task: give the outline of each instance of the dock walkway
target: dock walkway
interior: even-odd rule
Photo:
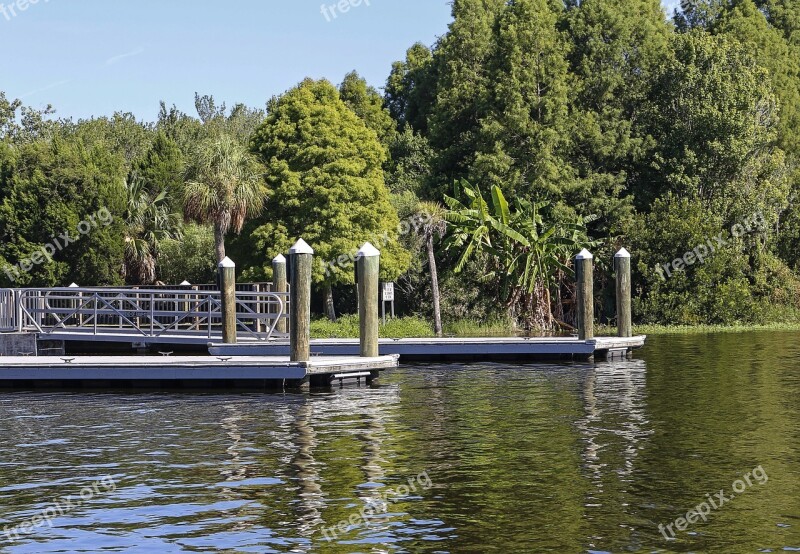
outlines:
[[[134,385],[211,384],[222,382],[240,383],[244,385],[288,381],[300,382],[313,379],[317,384],[328,384],[335,380],[352,377],[371,381],[380,371],[398,366],[398,356],[382,356],[375,358],[345,357],[318,357],[306,362],[291,362],[287,356],[244,356],[238,357],[216,356],[123,356],[31,357],[4,357],[0,362],[0,386],[65,386],[92,383],[104,385],[125,383]]]
[[[644,347],[646,336],[636,336],[631,338],[601,337],[582,341],[576,337],[442,338],[379,339],[380,355],[399,355],[403,361],[424,360],[468,360],[472,361],[514,359],[581,359],[619,357],[628,356],[633,350]],[[210,343],[209,350],[212,355],[236,356],[269,355],[288,355],[289,344],[285,341],[271,341],[230,345],[218,343]],[[318,356],[358,356],[360,342],[356,339],[315,339],[311,341],[311,353]]]

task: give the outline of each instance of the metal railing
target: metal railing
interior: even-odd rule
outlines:
[[[37,332],[43,335],[57,335],[61,333],[85,333],[90,335],[111,334],[139,335],[144,338],[155,338],[169,336],[186,336],[216,338],[222,334],[222,304],[220,291],[196,290],[184,287],[179,289],[84,288],[54,288],[7,290],[0,291],[0,327],[3,322],[3,294],[10,292],[15,296],[13,304],[15,311],[12,321],[20,332]],[[289,293],[236,291],[236,317],[237,331],[246,339],[265,340],[287,336],[275,330],[284,319],[288,328]]]

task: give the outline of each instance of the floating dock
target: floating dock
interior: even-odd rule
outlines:
[[[305,388],[309,386],[322,386],[349,379],[363,380],[369,382],[378,377],[379,371],[397,367],[399,357],[395,355],[372,358],[348,357],[318,357],[306,362],[291,362],[287,356],[154,356],[6,357],[0,358],[0,387],[27,388],[51,387],[66,388],[77,386],[94,385],[106,388],[121,387],[160,387],[239,388],[255,390],[266,388]]]
[[[380,355],[397,355],[405,361],[452,360],[484,361],[505,360],[544,360],[561,359],[576,360],[603,359],[629,356],[633,350],[643,347],[647,336],[637,336],[629,338],[601,337],[582,341],[576,337],[488,338],[467,338],[379,339]],[[264,356],[287,355],[289,351],[288,342],[276,340],[231,345],[218,343],[209,343],[209,351],[212,355],[225,356]],[[312,356],[357,356],[359,352],[359,341],[355,339],[313,339],[311,343]]]

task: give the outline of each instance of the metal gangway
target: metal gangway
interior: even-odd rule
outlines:
[[[156,288],[142,288],[69,287],[53,288],[0,289],[0,331],[28,332],[35,333],[44,339],[119,341],[137,343],[201,343],[222,340],[222,300],[219,290],[203,290],[198,287]],[[236,315],[237,333],[241,341],[263,341],[285,338],[287,334],[278,329],[288,329],[289,293],[263,291],[257,290],[236,290]]]

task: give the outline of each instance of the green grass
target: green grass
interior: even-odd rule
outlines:
[[[696,325],[634,325],[633,333],[637,335],[659,335],[692,334],[729,333],[760,331],[800,331],[800,322],[775,322],[777,323],[759,324],[725,325],[708,325],[704,324]],[[595,331],[597,336],[616,336],[616,328],[609,326],[597,326]]]
[[[722,325],[634,325],[634,334],[641,335],[692,334],[727,333],[758,331],[800,331],[800,321],[763,324],[737,325],[730,326]],[[465,319],[446,324],[444,330],[445,336],[466,337],[502,337],[517,336],[510,322],[499,320],[484,322],[471,319]],[[379,335],[384,338],[426,338],[434,336],[432,325],[423,318],[416,316],[408,316],[400,318],[387,320],[387,324],[380,326]],[[343,315],[335,322],[331,322],[326,319],[314,319],[311,324],[311,338],[358,338],[359,332],[358,315]],[[595,331],[596,336],[616,336],[616,327],[596,324]]]
[[[394,319],[388,319],[386,325],[381,325],[379,331],[380,338],[420,338],[433,337],[434,333],[430,324],[421,318],[411,316]],[[311,322],[311,338],[359,338],[359,323],[357,315],[342,315],[335,323],[325,319],[316,319]]]
[[[459,337],[507,337],[516,335],[514,328],[509,321],[498,320],[485,322],[471,319],[464,319],[444,325],[444,331],[445,335],[451,335]]]
[[[469,337],[494,337],[515,336],[514,330],[510,323],[501,320],[485,322],[469,319],[465,319],[445,325],[444,330],[445,336]],[[435,336],[431,323],[418,316],[408,316],[400,318],[387,320],[386,325],[380,325],[379,336],[386,338],[426,338]],[[325,319],[316,319],[311,322],[311,338],[359,338],[359,324],[357,315],[342,315],[335,323]]]

